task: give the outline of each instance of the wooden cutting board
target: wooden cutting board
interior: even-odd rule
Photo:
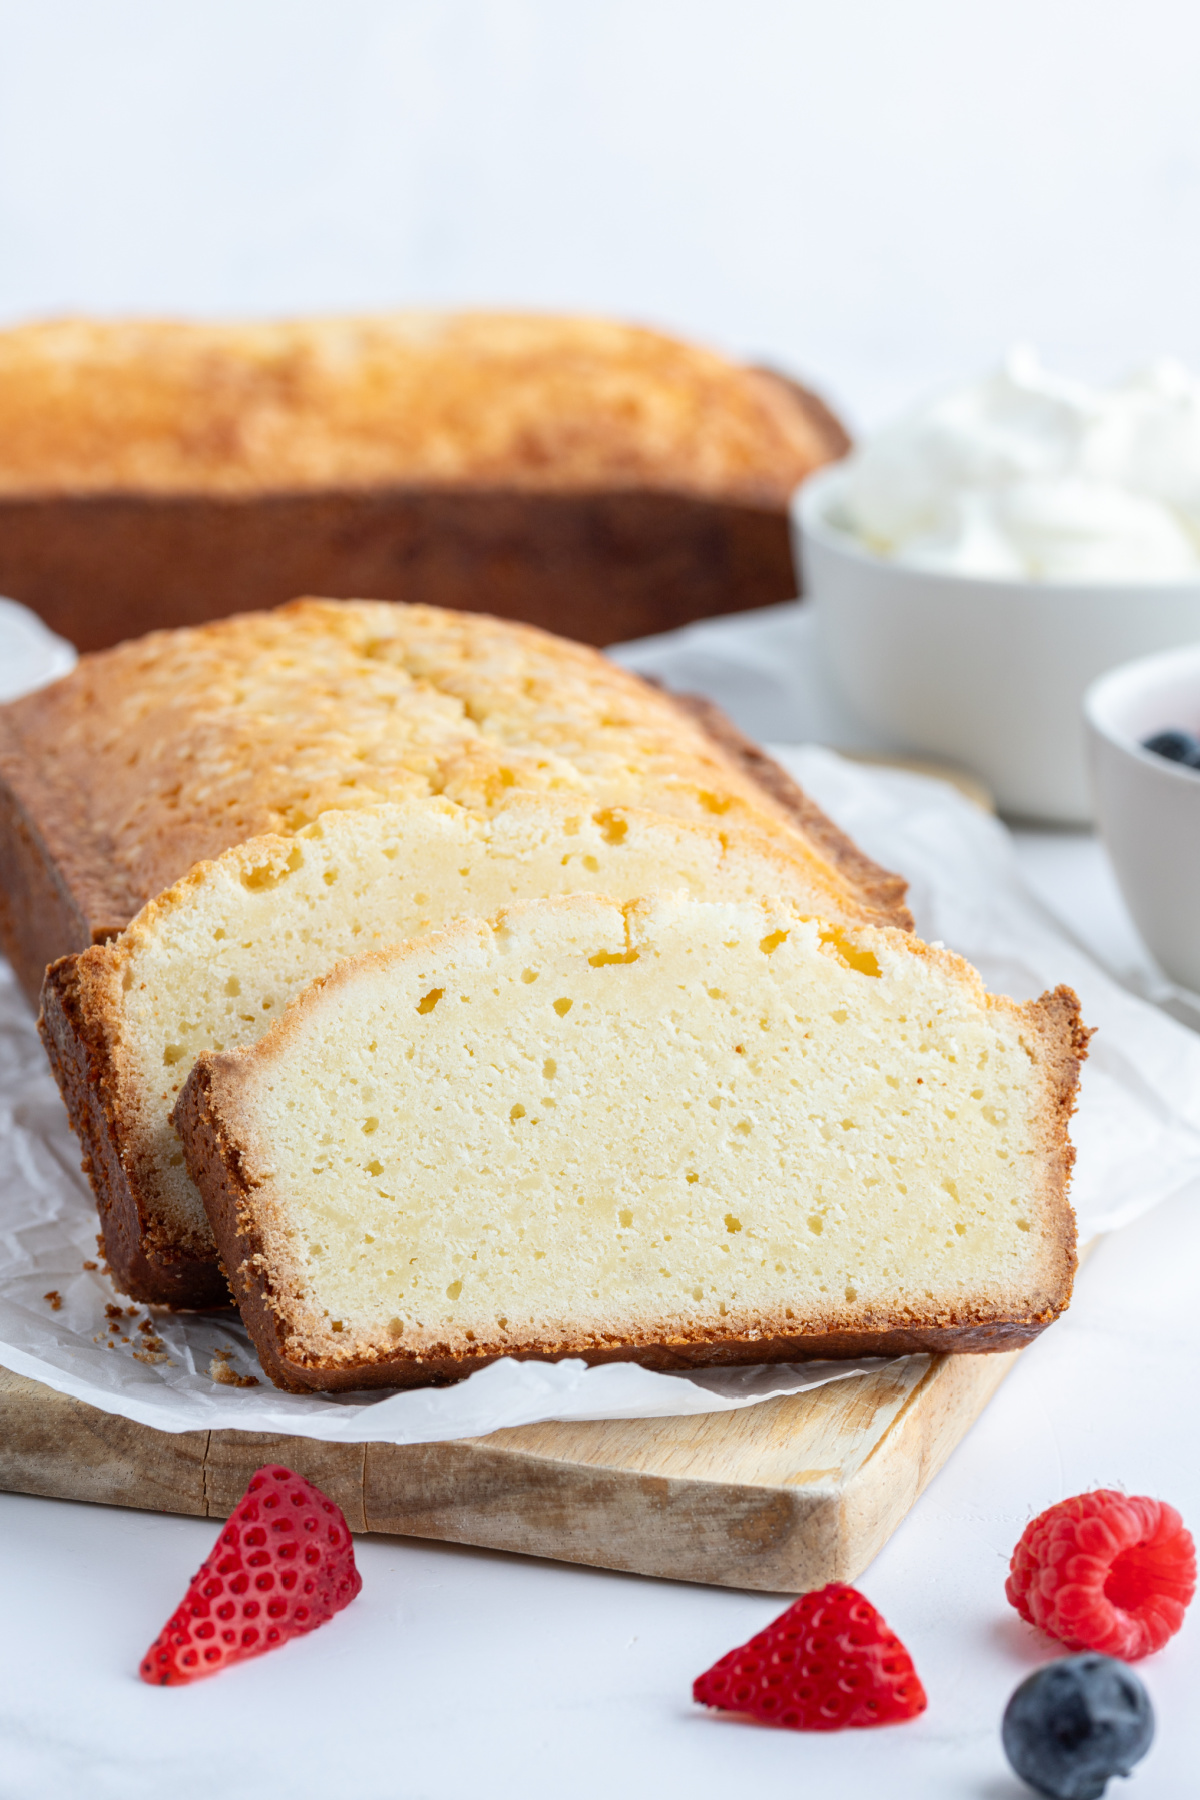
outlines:
[[[230,1430],[169,1434],[123,1420],[0,1368],[0,1490],[208,1517],[226,1517],[257,1466],[275,1460],[303,1472],[337,1500],[353,1530],[446,1540],[680,1580],[787,1593],[858,1578],[992,1396],[1015,1359],[1013,1354],[923,1357],[732,1413],[660,1420],[537,1424],[453,1442],[410,1446],[333,1444]]]

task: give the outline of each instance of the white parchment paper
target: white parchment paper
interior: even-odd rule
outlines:
[[[118,1415],[168,1431],[234,1428],[342,1441],[420,1442],[470,1436],[545,1419],[647,1418],[731,1410],[882,1365],[874,1362],[779,1365],[685,1376],[656,1374],[629,1363],[588,1370],[578,1358],[551,1364],[499,1363],[450,1388],[337,1396],[288,1395],[270,1386],[235,1315],[154,1315],[164,1360],[147,1361],[140,1308],[109,1333],[105,1305],[125,1304],[98,1270],[85,1272],[83,1262],[95,1259],[96,1217],[73,1138],[26,1005],[0,963],[0,1364]],[[1088,1022],[1098,1026],[1074,1134],[1080,1150],[1074,1194],[1083,1237],[1124,1223],[1191,1182],[1200,1194],[1200,1038],[1117,986],[1030,896],[1020,880],[1005,830],[940,782],[852,765],[824,750],[776,748],[776,755],[871,854],[909,877],[919,930],[970,957],[992,987],[1025,998],[1065,980],[1079,991]],[[259,1377],[256,1387],[219,1385],[210,1373],[217,1352],[235,1375]],[[43,1297],[54,1290],[62,1299],[57,1311]]]

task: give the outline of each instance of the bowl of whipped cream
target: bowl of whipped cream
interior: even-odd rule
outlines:
[[[1200,381],[1175,361],[1162,360],[1111,387],[1095,388],[1047,373],[1029,348],[1017,348],[991,375],[944,390],[887,426],[844,461],[812,477],[792,502],[797,551],[831,673],[854,710],[900,749],[962,764],[988,785],[1002,811],[1021,816],[1081,824],[1092,817],[1082,714],[1083,692],[1104,672],[1134,658],[1200,640]]]

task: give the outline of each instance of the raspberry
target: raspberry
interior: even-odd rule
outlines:
[[[693,1684],[695,1701],[796,1730],[830,1730],[895,1723],[917,1716],[926,1709],[927,1699],[908,1653],[871,1604],[853,1587],[835,1582],[804,1596],[747,1644],[726,1654]]]
[[[1099,1490],[1064,1501],[1039,1515],[1026,1528],[1014,1551],[1005,1594],[1023,1618],[1075,1650],[1092,1650],[1129,1662],[1157,1651],[1178,1631],[1197,1584],[1194,1541],[1173,1507],[1148,1497],[1130,1497],[1111,1490]]]
[[[260,1654],[321,1625],[349,1603],[361,1589],[350,1533],[341,1510],[313,1484],[278,1464],[259,1468],[177,1609],[141,1663],[140,1678],[153,1685],[180,1685],[219,1671],[222,1667]]]

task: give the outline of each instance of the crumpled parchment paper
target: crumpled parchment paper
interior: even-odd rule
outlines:
[[[138,1328],[148,1311],[127,1308],[94,1263],[96,1216],[72,1134],[27,1008],[6,967],[0,964],[0,1364],[105,1410],[168,1431],[232,1428],[340,1441],[409,1443],[464,1437],[545,1419],[649,1418],[731,1410],[882,1365],[877,1361],[766,1366],[685,1376],[653,1373],[628,1363],[589,1369],[577,1358],[550,1364],[500,1362],[449,1388],[334,1396],[284,1395],[267,1382],[236,1315],[153,1315],[153,1339]],[[1074,1194],[1083,1239],[1124,1223],[1191,1183],[1200,1192],[1200,1038],[1116,985],[1023,888],[1005,829],[939,781],[853,765],[824,750],[776,748],[775,754],[870,854],[909,877],[919,931],[967,955],[992,987],[1025,999],[1064,980],[1079,991],[1088,1023],[1098,1026],[1074,1134],[1079,1149]],[[258,1384],[238,1386],[213,1380],[213,1367]],[[105,1308],[122,1307],[119,1323]]]

